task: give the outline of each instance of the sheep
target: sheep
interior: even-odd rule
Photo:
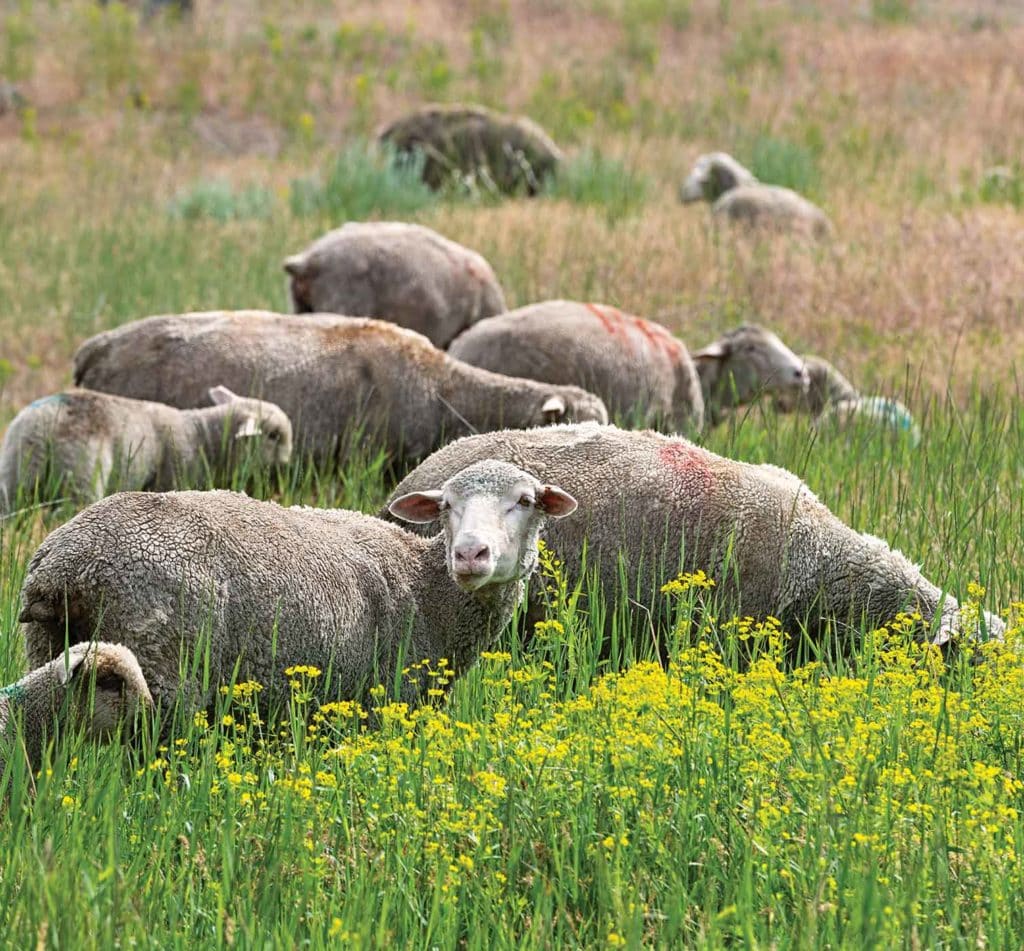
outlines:
[[[74,644],[42,666],[34,669],[16,683],[0,689],[0,780],[13,756],[22,756],[28,768],[33,772],[39,768],[47,740],[58,731],[79,724],[85,724],[87,738],[94,741],[107,741],[122,724],[131,725],[135,715],[153,707],[153,701],[138,663],[131,651],[121,645],[96,642]]]
[[[137,660],[154,703],[161,710],[180,700],[186,711],[211,708],[218,686],[234,679],[259,681],[269,706],[288,696],[288,667],[309,664],[323,671],[321,698],[365,701],[373,685],[395,686],[407,663],[425,661],[455,677],[470,667],[506,626],[524,594],[524,580],[536,566],[538,535],[545,521],[571,515],[577,504],[568,494],[506,462],[487,460],[468,466],[443,481],[391,501],[391,516],[415,523],[440,522],[441,533],[427,538],[363,513],[302,507],[286,508],[229,491],[116,494],[90,506],[46,537],[30,561],[21,594],[21,614],[29,669],[50,663],[67,648],[95,639],[124,645]],[[397,693],[404,702],[417,703],[434,684],[406,678]]]
[[[798,397],[806,391],[809,379],[801,358],[795,354],[773,333],[757,325],[743,325],[727,333],[717,340],[692,354],[700,382],[707,426],[713,427],[721,421],[726,410],[752,401],[762,394],[771,393],[784,398]]]
[[[112,484],[123,489],[161,490],[202,477],[209,470],[220,477],[238,459],[240,446],[258,441],[259,457],[264,465],[287,464],[292,450],[292,426],[287,416],[273,403],[239,397],[223,386],[215,386],[206,391],[214,406],[184,411],[158,403],[120,397],[84,389],[61,392],[33,402],[15,417],[0,444],[0,513],[13,508],[20,492],[27,494],[35,488],[55,491],[54,499],[65,493],[80,502],[101,499]]]
[[[697,372],[685,346],[666,327],[600,304],[551,299],[485,319],[457,337],[447,351],[453,357],[483,369],[555,384],[575,384],[600,396],[610,413],[637,419],[643,425],[662,425],[681,431],[699,432],[703,422],[704,406]]]
[[[632,622],[668,614],[659,586],[680,571],[703,570],[717,582],[716,593],[728,610],[761,619],[774,615],[793,634],[804,628],[810,638],[821,637],[828,629],[857,631],[885,623],[903,609],[916,608],[927,622],[935,621],[935,643],[946,644],[960,629],[959,604],[924,577],[918,568],[882,540],[846,527],[795,475],[778,467],[749,464],[718,456],[682,438],[588,423],[522,432],[497,432],[459,439],[428,458],[394,489],[396,498],[441,479],[480,458],[510,459],[543,481],[555,481],[578,500],[582,517],[550,526],[546,541],[563,561],[570,583],[595,567],[606,597],[625,588]],[[988,635],[1000,636],[1005,627],[999,618],[985,615]],[[531,593],[531,620],[541,615],[540,599]]]
[[[822,210],[792,190],[785,187],[763,184],[748,170],[727,153],[715,152],[699,156],[689,175],[680,188],[679,197],[683,203],[705,200],[712,203],[712,212],[715,217],[750,226],[765,226],[801,232],[819,239],[832,235],[832,225]]]
[[[155,399],[180,407],[194,406],[210,384],[222,382],[240,392],[274,401],[291,417],[297,450],[312,456],[317,463],[332,462],[343,448],[342,437],[361,430],[368,443],[384,447],[394,468],[400,470],[406,461],[420,459],[453,435],[512,426],[523,427],[562,421],[607,421],[607,411],[599,398],[576,387],[554,386],[494,374],[454,360],[419,334],[383,321],[326,315],[300,316],[241,311],[151,317],[93,337],[81,346],[74,357],[74,379],[79,385],[135,398]]]
[[[879,396],[862,396],[848,379],[834,366],[822,358],[812,355],[802,357],[809,376],[809,388],[804,395],[780,394],[773,399],[780,412],[805,411],[813,415],[815,427],[836,424],[850,424],[859,420],[876,422],[907,437],[915,448],[920,442],[921,432],[908,408],[896,400]]]
[[[490,265],[482,256],[424,226],[397,222],[350,222],[318,239],[304,251],[286,258],[283,266],[289,277],[290,295],[295,313],[330,312],[347,316],[385,319],[423,334],[444,350],[456,335],[482,318],[506,311],[503,292]]]
[[[502,193],[535,195],[541,190],[544,180],[556,171],[564,154],[539,125],[526,117],[509,115],[474,105],[435,105],[426,106],[394,121],[379,131],[378,142],[402,155],[422,155],[422,178],[431,188],[438,189],[453,181],[483,186]]]

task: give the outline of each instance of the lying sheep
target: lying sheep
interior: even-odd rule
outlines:
[[[422,178],[431,188],[438,189],[453,181],[470,183],[508,194],[536,194],[547,177],[555,172],[563,157],[561,150],[538,125],[526,117],[509,115],[478,106],[454,105],[428,105],[391,123],[378,132],[378,141],[391,147],[401,154],[421,154],[423,163]]]
[[[920,443],[921,433],[909,410],[901,402],[880,396],[862,397],[849,380],[832,364],[818,356],[804,355],[803,360],[809,376],[809,387],[804,395],[781,394],[773,401],[781,412],[806,411],[814,417],[815,426],[851,424],[860,421],[872,421],[906,436],[914,447]]]
[[[336,457],[342,436],[361,430],[367,440],[383,444],[396,465],[423,457],[453,435],[510,427],[525,427],[560,421],[607,421],[607,411],[599,398],[576,387],[547,385],[490,373],[454,360],[419,334],[382,321],[326,315],[296,316],[249,311],[151,317],[96,336],[82,344],[73,360],[76,384],[135,398],[159,400],[180,407],[196,406],[210,384],[223,381],[238,391],[273,400],[292,418],[297,448],[324,463]]]
[[[392,222],[351,222],[326,234],[300,253],[286,258],[284,268],[289,276],[291,297],[295,313],[330,312],[348,316],[384,319],[422,333],[443,350],[458,333],[482,318],[503,312],[506,308],[503,292],[488,262],[477,253],[421,225]]]
[[[14,507],[20,490],[24,496],[36,489],[53,490],[55,499],[65,492],[79,502],[102,498],[112,485],[120,489],[162,490],[195,480],[208,473],[224,474],[239,457],[242,445],[257,444],[263,465],[288,463],[292,447],[292,428],[288,417],[273,403],[239,397],[223,386],[215,386],[206,391],[215,406],[184,411],[158,403],[120,397],[87,390],[67,391],[43,398],[23,409],[13,420],[0,445],[0,513]]]
[[[685,203],[703,200],[712,203],[712,212],[715,217],[750,226],[770,227],[800,231],[817,238],[826,238],[832,233],[832,225],[822,210],[792,190],[784,187],[764,184],[758,181],[751,172],[726,153],[716,152],[700,156],[680,189],[680,200]]]
[[[720,422],[726,409],[749,403],[763,395],[773,394],[784,399],[798,397],[806,391],[808,378],[802,359],[795,354],[773,333],[757,325],[743,325],[692,354],[700,380],[707,426],[715,426]]]
[[[121,645],[100,642],[76,644],[56,654],[54,659],[32,671],[16,683],[0,689],[0,781],[14,757],[22,757],[29,771],[38,770],[47,740],[59,731],[84,724],[88,740],[105,741],[115,734],[121,724],[130,725],[135,714],[152,707],[153,702],[140,668],[132,652]]]
[[[436,670],[444,658],[453,677],[468,669],[508,623],[536,563],[538,535],[545,520],[570,515],[577,505],[569,495],[505,462],[490,460],[470,465],[442,481],[392,501],[391,514],[416,524],[439,520],[442,532],[428,539],[359,512],[284,507],[231,492],[120,493],[90,506],[45,539],[31,560],[22,591],[21,620],[30,668],[50,663],[66,649],[95,638],[124,645],[137,660],[154,703],[166,709],[177,697],[192,708],[210,708],[219,685],[235,679],[259,681],[271,705],[288,695],[287,667],[310,664],[322,670],[321,698],[366,700],[367,690],[379,682],[390,690],[406,664],[427,659]],[[401,683],[400,698],[413,703],[436,685],[407,678]]]
[[[680,438],[589,424],[520,432],[498,432],[460,439],[431,456],[396,488],[395,497],[435,483],[479,458],[512,459],[543,481],[554,480],[579,500],[581,517],[549,526],[547,541],[564,563],[570,582],[579,577],[583,566],[596,567],[607,598],[624,582],[634,620],[660,614],[666,609],[658,589],[679,570],[703,570],[717,582],[716,592],[729,611],[762,619],[770,615],[781,619],[792,634],[804,625],[810,637],[821,636],[830,623],[849,624],[853,633],[884,623],[911,606],[936,625],[935,643],[945,643],[960,630],[959,604],[923,576],[918,568],[878,538],[852,530],[831,513],[795,475],[777,467],[753,465],[723,458]],[[1000,636],[1004,626],[998,618],[986,616],[988,634]]]
[[[703,422],[704,406],[697,372],[685,346],[663,326],[604,305],[552,299],[485,319],[456,338],[448,350],[452,357],[488,370],[550,383],[579,385],[601,397],[610,413],[636,420],[640,425],[663,425],[674,430],[699,432]]]

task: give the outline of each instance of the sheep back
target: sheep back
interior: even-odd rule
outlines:
[[[704,409],[700,380],[688,350],[666,327],[605,305],[552,299],[485,319],[457,337],[449,349],[450,356],[495,372],[552,383],[577,385],[600,396],[612,414],[637,421],[641,425],[663,425],[673,430],[700,431]]]
[[[302,252],[286,259],[284,266],[289,275],[293,307],[297,313],[328,312],[355,317],[371,317],[390,321],[426,335],[437,347],[446,348],[455,336],[478,320],[505,311],[504,295],[491,267],[481,255],[423,226],[398,222],[350,222],[318,239]]]

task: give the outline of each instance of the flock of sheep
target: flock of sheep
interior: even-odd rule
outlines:
[[[958,604],[879,538],[856,532],[837,519],[797,476],[773,465],[752,465],[717,456],[689,440],[736,406],[768,394],[779,408],[823,415],[862,412],[903,427],[883,404],[863,399],[827,362],[798,356],[763,327],[744,326],[691,353],[666,327],[603,305],[554,299],[509,311],[494,271],[481,256],[418,224],[349,222],[285,261],[295,314],[237,311],[149,317],[83,342],[74,357],[74,389],[38,400],[15,417],[0,446],[0,514],[12,520],[45,489],[90,505],[44,539],[28,566],[20,610],[30,674],[0,693],[0,770],[17,748],[35,765],[56,719],[68,718],[101,739],[143,707],[211,704],[215,687],[234,678],[259,680],[270,698],[286,689],[285,667],[311,663],[326,671],[324,697],[362,699],[375,683],[393,684],[405,658],[446,660],[458,675],[507,627],[536,561],[542,531],[573,579],[591,571],[611,598],[618,591],[632,621],[656,631],[665,607],[659,587],[680,570],[707,572],[732,610],[755,617],[773,615],[809,635],[862,631],[912,607],[922,612],[936,644],[966,633]],[[229,479],[240,465],[279,466],[297,455],[330,470],[343,462],[354,438],[383,449],[400,483],[379,515],[279,505],[229,491],[166,491],[200,478]],[[716,213],[751,217],[742,189],[764,188],[727,156],[703,157],[683,187],[683,197],[712,197]],[[829,230],[822,213],[787,190],[772,189],[771,201],[784,215],[807,218],[815,234]],[[985,614],[981,623],[991,637],[1002,633],[1001,620]],[[416,702],[420,686],[406,680],[402,699]],[[643,428],[610,426],[609,415]],[[534,589],[530,615],[544,610]]]

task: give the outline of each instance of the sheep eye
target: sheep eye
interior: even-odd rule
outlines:
[[[534,504],[534,499],[528,495],[524,495],[519,498],[517,505],[521,507],[526,508],[532,507]]]

